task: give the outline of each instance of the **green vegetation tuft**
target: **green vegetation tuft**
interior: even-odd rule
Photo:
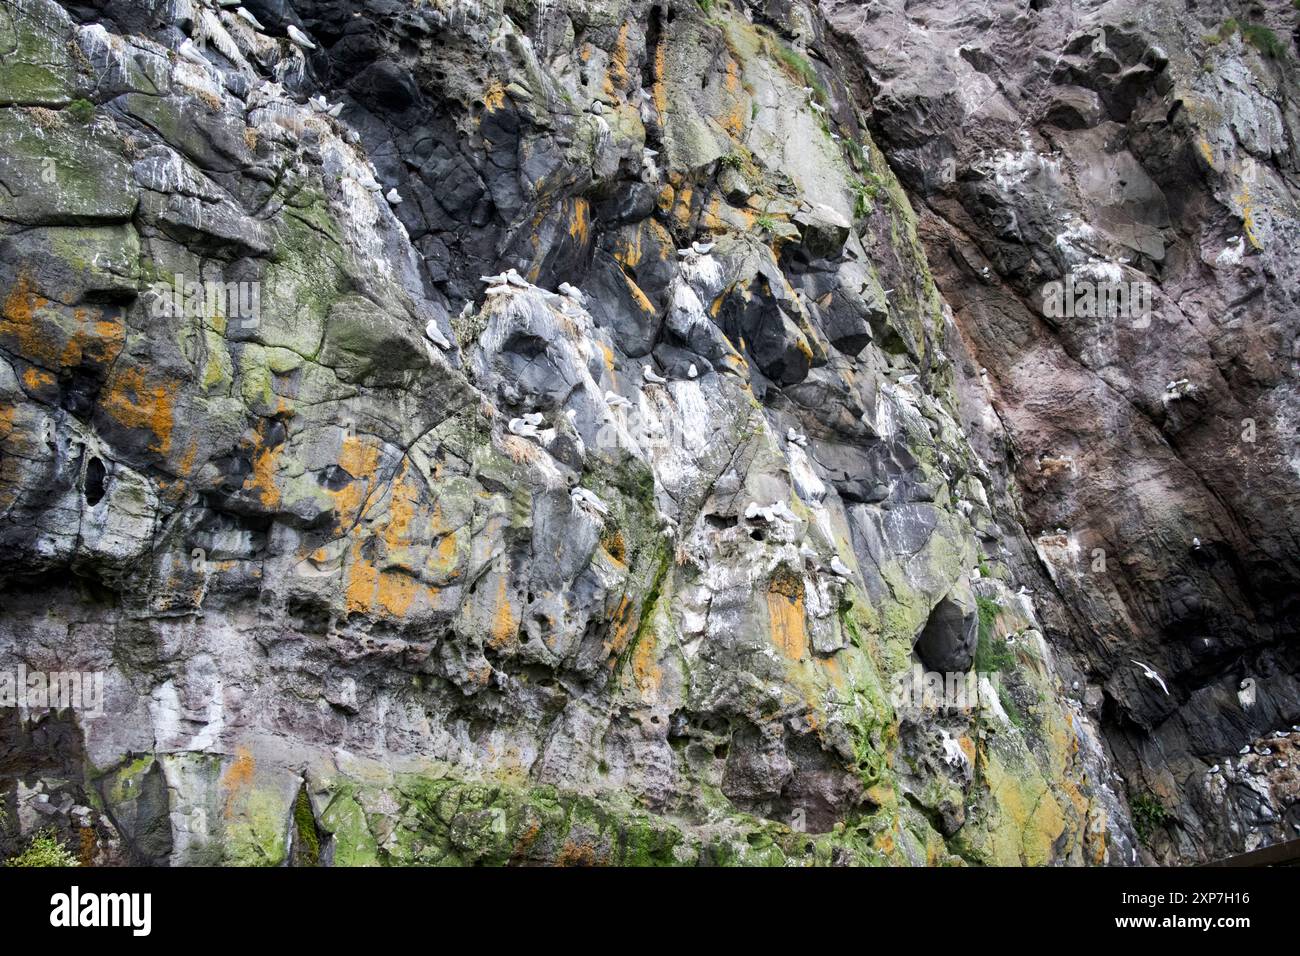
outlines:
[[[36,833],[25,850],[5,862],[6,867],[72,867],[79,866],[79,861],[76,855],[67,849],[58,839],[52,828],[45,828]]]
[[[1168,821],[1171,814],[1155,795],[1146,792],[1129,801],[1135,828],[1140,839],[1146,843],[1151,835]]]
[[[777,222],[772,216],[764,214],[757,217],[754,221],[755,226],[762,232],[771,233],[776,229]]]
[[[1001,609],[995,600],[984,597],[977,597],[979,621],[977,646],[974,665],[978,672],[998,672],[1011,669],[1016,665],[1016,658],[1006,641],[995,637],[993,631],[993,624]]]
[[[1249,43],[1270,59],[1283,59],[1286,54],[1286,47],[1273,30],[1262,24],[1253,23],[1243,24],[1235,18],[1227,18],[1217,33],[1201,37],[1211,47],[1239,33],[1245,42]]]
[[[79,98],[71,102],[67,108],[68,113],[79,123],[84,124],[88,123],[93,117],[95,108],[93,103],[83,98]]]
[[[314,814],[305,787],[299,790],[294,809],[294,818],[304,863],[309,866],[317,866],[320,858],[320,844]]]
[[[1282,59],[1285,55],[1285,47],[1272,29],[1260,24],[1248,24],[1241,28],[1242,35],[1245,40],[1256,47],[1260,52],[1271,59]]]

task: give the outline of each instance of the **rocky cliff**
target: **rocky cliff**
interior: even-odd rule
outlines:
[[[0,19],[0,675],[101,675],[102,707],[52,708],[36,694],[0,710],[0,850],[7,855],[50,826],[88,863],[381,864],[1104,864],[1205,859],[1293,836],[1300,824],[1298,612],[1297,294],[1295,13],[1288,4],[985,3],[514,2],[2,0]],[[1111,276],[1155,291],[1138,320],[1051,314],[1044,287]]]

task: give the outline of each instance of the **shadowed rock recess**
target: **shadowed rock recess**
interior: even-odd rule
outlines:
[[[1209,860],[1300,835],[1300,363],[1298,22],[1292,3],[705,0],[245,0],[242,9],[191,0],[0,0],[0,675],[102,673],[102,715],[33,698],[0,706],[0,859],[50,826],[86,864],[1118,864]],[[1053,317],[1043,288],[1068,279],[1148,284],[1149,316]],[[974,706],[951,697],[961,671],[981,676]]]

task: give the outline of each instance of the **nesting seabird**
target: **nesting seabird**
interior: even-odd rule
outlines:
[[[571,489],[570,496],[572,502],[576,505],[594,512],[601,517],[608,515],[608,508],[592,491],[579,486]]]
[[[643,376],[646,382],[656,384],[666,384],[666,379],[656,373],[650,365],[643,365]]]
[[[793,427],[789,427],[787,431],[787,441],[792,444],[798,445],[805,448],[808,440],[806,436],[798,432]]]
[[[693,363],[688,366],[687,374],[688,378],[695,379],[698,375],[698,371],[696,365]]]
[[[585,295],[578,289],[572,285],[566,282],[561,282],[558,287],[558,291],[563,295],[573,300],[580,305],[585,305]]]
[[[293,24],[289,24],[287,28],[288,37],[292,43],[302,48],[312,50],[316,49],[316,46],[307,34]]]
[[[852,572],[837,555],[832,557],[830,564],[831,571],[836,575],[842,578],[851,578]]]
[[[512,418],[507,425],[508,430],[513,434],[522,437],[539,438],[538,427],[529,423],[520,418]]]
[[[624,407],[628,408],[632,407],[632,402],[621,395],[611,390],[607,390],[604,397],[607,404],[612,407]]]
[[[436,320],[430,320],[425,327],[425,334],[427,338],[442,349],[446,349],[450,348],[450,344],[441,331]]]
[[[697,241],[692,242],[691,249],[696,253],[700,255],[707,255],[712,251],[716,244],[713,242],[703,243]]]
[[[385,199],[389,204],[394,206],[398,205],[403,201],[401,196],[395,188],[391,188],[385,195]]]
[[[1134,659],[1129,659],[1143,669],[1144,676],[1157,682],[1167,696],[1169,693],[1166,684],[1159,674],[1149,665]]]
[[[540,428],[544,422],[544,417],[542,413],[532,412],[534,413],[526,413],[520,417],[527,423],[532,426]]]
[[[236,10],[236,16],[245,21],[257,31],[262,31],[264,28],[252,13],[242,6]]]
[[[179,55],[184,59],[188,61],[205,67],[210,65],[208,61],[202,54],[198,47],[187,37],[181,44],[178,50]]]

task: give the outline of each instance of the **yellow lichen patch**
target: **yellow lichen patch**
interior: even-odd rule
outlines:
[[[484,92],[482,99],[485,109],[490,112],[494,112],[499,110],[505,105],[506,97],[505,88],[503,84],[498,81],[493,81]]]
[[[430,562],[430,570],[439,573],[451,575],[455,572],[457,561],[457,534],[449,533],[440,538],[434,547],[433,556]]]
[[[1199,141],[1199,146],[1203,157],[1206,163],[1212,168],[1214,168],[1214,157],[1212,148],[1209,142],[1202,137]]]
[[[841,668],[837,657],[832,656],[820,660],[821,667],[831,682],[832,685],[838,688],[843,688],[846,683],[846,678],[842,668]]]
[[[379,572],[375,596],[375,602],[381,610],[391,617],[400,618],[404,617],[417,597],[423,592],[428,593],[428,588],[407,574],[390,571]]]
[[[245,746],[239,746],[236,751],[236,757],[227,770],[222,779],[222,784],[227,792],[225,807],[225,814],[228,818],[234,814],[234,802],[240,793],[252,783],[255,767],[255,761],[250,751]]]
[[[54,376],[48,372],[35,366],[28,366],[23,373],[22,379],[24,388],[30,392],[39,392],[54,384],[55,380]]]
[[[808,640],[802,583],[795,589],[782,578],[774,578],[766,595],[770,624],[771,635],[774,645],[791,661],[803,660],[808,654]]]
[[[626,648],[631,637],[631,628],[632,620],[631,611],[632,603],[630,597],[624,593],[611,622],[611,636],[604,649],[609,656],[607,665],[611,670],[616,666],[618,658]]]
[[[257,493],[259,500],[264,507],[271,508],[277,507],[280,501],[280,493],[276,480],[277,462],[283,450],[283,445],[269,447],[262,445],[254,456],[252,471],[250,478],[250,488]]]
[[[163,457],[169,453],[173,426],[173,395],[176,388],[169,389],[160,385],[148,385],[142,369],[126,366],[114,370],[105,386],[102,407],[107,414],[126,427],[144,429],[155,437],[148,447]]]
[[[666,42],[662,37],[655,48],[653,60],[655,81],[652,90],[652,98],[657,112],[661,118],[666,116],[668,111],[668,95],[664,79],[666,72]]]
[[[690,221],[694,195],[694,190],[689,184],[685,184],[675,193],[673,209],[669,212],[679,230],[689,230],[691,225]]]
[[[347,574],[347,583],[345,589],[345,606],[348,613],[366,613],[372,608],[379,575],[378,569],[368,560],[361,556],[360,543],[354,543]]]
[[[657,693],[662,682],[663,674],[658,662],[658,646],[657,635],[654,628],[647,628],[638,641],[632,656],[632,673],[638,690],[643,696],[650,697]]]
[[[510,601],[507,576],[503,574],[499,576],[498,590],[494,604],[489,643],[492,648],[501,649],[517,634],[519,623],[514,614]]]
[[[36,313],[48,305],[48,300],[35,294],[27,273],[23,272],[5,297],[0,310],[0,339],[7,339],[16,343],[18,351],[27,358],[53,366],[58,359],[58,351],[53,342],[37,328]]]
[[[990,791],[999,809],[1000,823],[989,835],[995,863],[999,865],[1044,865],[1053,859],[1055,842],[1065,830],[1065,818],[1058,803],[1041,777],[1029,768],[1020,770],[1025,776],[1015,776],[995,758],[991,757],[986,763],[986,777]]]
[[[1255,223],[1253,209],[1253,203],[1248,184],[1243,183],[1241,192],[1233,198],[1240,208],[1243,221],[1243,229],[1247,238],[1253,247],[1257,249],[1263,248],[1255,235],[1254,229]]]
[[[628,87],[630,78],[628,70],[628,38],[630,27],[630,21],[625,21],[621,27],[610,55],[610,59],[603,86],[606,93],[616,99],[620,98],[620,92]]]
[[[356,435],[349,434],[344,437],[339,457],[339,466],[354,479],[336,491],[330,491],[335,503],[336,521],[340,526],[349,526],[361,518],[359,512],[365,500],[366,491],[375,478],[380,454],[379,448]]]
[[[734,60],[728,59],[724,79],[724,87],[731,101],[731,108],[720,122],[723,128],[734,137],[738,139],[743,137],[748,116],[748,110],[745,98],[742,94],[742,82],[738,67]]]
[[[614,530],[602,536],[601,545],[612,559],[621,564],[626,564],[626,546],[622,531]]]
[[[590,238],[590,207],[587,199],[579,198],[574,201],[573,213],[570,218],[568,229],[570,237],[581,245],[585,246]]]
[[[409,461],[404,461],[401,469],[393,485],[388,511],[389,520],[384,532],[384,542],[391,550],[406,546],[410,542],[412,535],[412,525],[420,500],[420,487],[409,480]]]

